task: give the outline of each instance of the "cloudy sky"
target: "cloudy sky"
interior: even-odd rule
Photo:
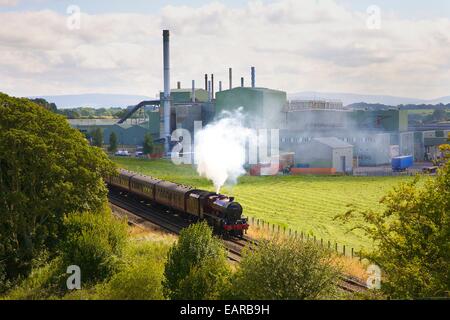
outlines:
[[[428,99],[450,95],[450,0],[420,0],[302,0],[242,1],[236,0],[218,1],[196,0],[185,1],[139,0],[0,0],[0,91],[19,96],[94,93],[140,94],[153,97],[162,87],[162,28],[171,29],[172,53],[172,85],[179,81],[187,87],[194,78],[201,87],[204,73],[214,73],[216,79],[226,82],[228,66],[234,67],[235,85],[242,75],[249,81],[250,66],[257,67],[257,85],[294,92],[305,91],[344,92],[367,94],[381,94]]]

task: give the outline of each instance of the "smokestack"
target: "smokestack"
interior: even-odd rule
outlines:
[[[177,89],[181,89],[181,83],[179,80],[177,83]]]
[[[241,87],[244,87],[244,77],[241,77]]]
[[[208,81],[208,100],[210,103],[212,99],[211,90],[211,81]]]
[[[208,91],[208,74],[205,74],[205,90]]]
[[[232,68],[229,68],[229,88],[231,91],[232,87]]]
[[[163,104],[164,118],[164,128],[163,137],[165,140],[165,151],[167,155],[170,151],[169,149],[170,129],[170,121],[171,110],[170,99],[170,34],[169,30],[163,30],[163,54],[164,76],[164,87]]]
[[[211,74],[211,98],[214,99],[214,74]]]
[[[219,81],[219,92],[223,91],[222,90],[222,81]]]
[[[192,95],[191,93],[192,102],[194,102],[194,104],[196,100],[195,93],[195,80],[192,80]]]
[[[255,67],[251,67],[251,84],[252,88],[255,88],[256,87],[255,74]]]

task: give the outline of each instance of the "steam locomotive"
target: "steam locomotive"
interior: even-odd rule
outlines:
[[[120,170],[118,175],[108,177],[106,182],[109,185],[147,199],[155,203],[176,211],[187,214],[199,220],[206,220],[213,228],[216,233],[231,236],[242,237],[244,233],[249,227],[247,219],[242,216],[242,206],[231,197],[194,188],[138,174],[125,170]]]

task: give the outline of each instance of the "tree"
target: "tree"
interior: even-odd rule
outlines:
[[[443,109],[436,109],[433,111],[432,118],[433,120],[438,121],[446,121],[447,119],[447,114],[445,110]]]
[[[113,152],[117,151],[117,134],[116,136],[115,132],[111,132],[109,139],[109,146],[108,151]]]
[[[333,297],[338,279],[339,270],[333,262],[331,254],[325,249],[313,243],[299,241],[295,239],[273,239],[260,241],[257,246],[249,250],[245,250],[240,266],[234,278],[227,298],[255,300],[296,300],[328,298]]]
[[[372,210],[359,212],[352,209],[344,215],[338,217],[345,222],[362,217],[363,223],[357,224],[353,229],[358,228],[364,230],[369,237],[373,240],[376,246],[375,251],[364,254],[367,258],[378,265],[384,275],[381,290],[393,298],[409,299],[444,296],[450,289],[450,163],[449,161],[438,172],[436,178],[428,178],[425,182],[417,178],[412,182],[400,184],[379,201],[384,205],[385,209],[381,212]]]
[[[146,155],[154,153],[153,152],[154,147],[153,140],[153,136],[149,133],[147,133],[144,137],[143,149],[143,153]]]
[[[113,173],[114,165],[105,154],[90,146],[79,131],[71,128],[64,117],[55,114],[25,99],[18,99],[0,93],[0,267],[5,277],[10,280],[29,273],[32,260],[45,250],[53,251],[63,234],[63,217],[69,213],[90,210],[95,211],[102,207],[106,199],[107,191],[102,177]]]
[[[55,113],[57,113],[58,112],[57,107],[55,103],[50,103],[44,99],[40,98],[36,98],[38,99],[29,99],[33,102],[39,105],[40,105],[46,109]]]
[[[98,147],[102,147],[103,143],[103,132],[101,128],[96,128],[91,134],[91,135],[93,139],[92,143],[93,145]]]
[[[222,286],[227,280],[229,270],[226,259],[226,253],[219,239],[213,237],[211,229],[206,222],[202,222],[193,225],[181,231],[178,242],[174,246],[170,248],[164,272],[165,279],[163,282],[164,293],[167,298],[174,299],[198,299],[203,300],[216,298],[221,294]]]

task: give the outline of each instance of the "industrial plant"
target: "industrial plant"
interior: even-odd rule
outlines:
[[[167,155],[171,148],[170,135],[176,129],[182,128],[191,132],[193,136],[195,122],[201,121],[203,126],[210,123],[225,111],[234,111],[240,107],[247,120],[246,126],[252,129],[279,129],[279,144],[283,159],[283,165],[289,165],[294,173],[332,174],[336,173],[349,174],[358,172],[357,168],[386,166],[391,164],[392,159],[401,156],[410,156],[416,162],[429,161],[439,155],[439,145],[446,143],[450,133],[448,128],[408,128],[408,111],[397,108],[378,110],[362,110],[344,106],[342,102],[317,99],[311,100],[289,100],[286,92],[263,87],[257,85],[255,67],[249,65],[250,85],[246,86],[244,76],[237,81],[238,85],[234,85],[233,69],[229,68],[227,81],[214,79],[214,74],[204,74],[204,83],[200,87],[193,79],[189,86],[183,86],[178,80],[176,88],[171,88],[170,63],[170,35],[168,30],[163,30],[163,53],[164,87],[158,100],[144,101],[128,108],[127,113],[118,121],[98,121],[70,120],[73,126],[84,132],[100,127],[104,132],[105,142],[111,132],[115,132],[121,145],[142,145],[145,133],[152,133],[156,142],[163,144]],[[248,170],[255,175],[262,170]]]

